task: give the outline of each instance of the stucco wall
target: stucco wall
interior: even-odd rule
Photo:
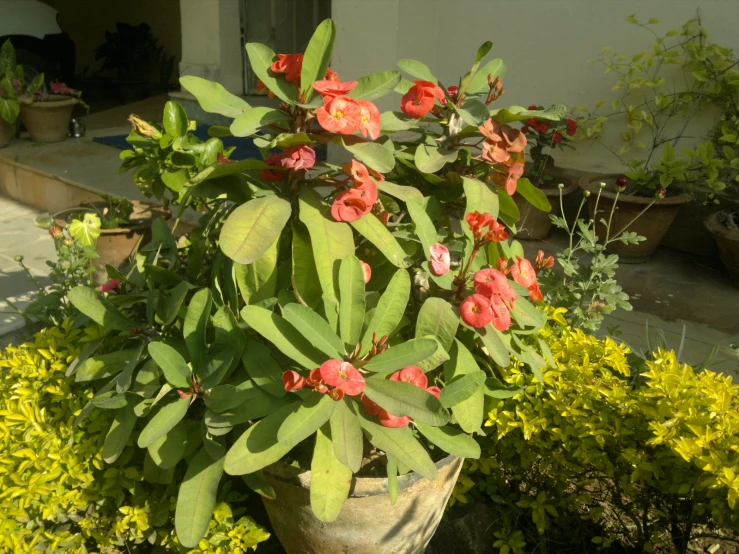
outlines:
[[[593,105],[603,98],[611,98],[612,76],[603,75],[603,66],[587,63],[588,59],[595,58],[605,45],[628,54],[651,48],[653,36],[624,20],[633,12],[641,19],[656,17],[663,22],[655,28],[658,32],[678,27],[696,14],[698,5],[711,40],[739,50],[739,35],[736,31],[739,15],[739,0],[535,0],[333,0],[332,16],[337,23],[338,33],[333,64],[344,79],[355,78],[376,71],[394,68],[397,59],[412,58],[425,62],[442,82],[448,85],[454,83],[472,64],[477,47],[486,40],[494,41],[493,55],[504,59],[508,68],[505,84],[507,92],[498,105],[565,104],[570,106]],[[576,153],[562,153],[561,165],[582,169],[617,169],[621,166],[601,147],[580,146]],[[397,109],[399,97],[395,95],[381,101],[381,109]],[[710,123],[710,114],[704,114],[702,124]]]

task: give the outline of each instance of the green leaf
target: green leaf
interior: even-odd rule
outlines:
[[[518,180],[517,190],[531,205],[537,209],[548,213],[552,211],[552,207],[546,195],[541,190],[537,188],[526,178],[522,178]]]
[[[115,391],[109,391],[95,395],[90,401],[95,407],[102,409],[118,409],[127,405],[128,401],[125,394],[119,393]]]
[[[335,521],[338,517],[349,494],[352,482],[352,471],[335,456],[331,433],[327,425],[318,429],[311,467],[310,501],[313,513],[318,520],[327,523]]]
[[[498,216],[499,204],[498,196],[490,189],[488,185],[476,179],[467,177],[462,177],[464,190],[466,198],[465,218],[470,212],[490,213],[496,220]],[[466,234],[469,234],[469,227],[464,223],[462,224]]]
[[[251,394],[251,389],[241,389],[232,384],[221,384],[210,389],[205,400],[209,409],[217,413],[221,413],[235,408],[241,405],[249,399]]]
[[[341,263],[339,277],[340,300],[339,311],[339,327],[341,338],[349,350],[353,350],[355,346],[359,341],[363,326],[365,313],[365,286],[363,269],[360,261],[357,257],[352,255],[344,258]]]
[[[473,438],[456,428],[447,426],[441,427],[434,427],[425,425],[421,423],[415,423],[417,428],[429,441],[448,453],[462,458],[475,459],[480,458],[481,452],[480,446]]]
[[[368,364],[363,369],[374,372],[383,373],[387,373],[399,370],[412,365],[416,365],[436,352],[438,347],[436,340],[429,338],[416,338],[398,344],[389,348],[381,354],[372,358]]]
[[[209,408],[206,412],[203,420],[209,429],[228,429],[246,422],[266,416],[294,400],[294,396],[286,394],[280,398],[269,394],[257,387],[251,387],[242,390],[246,400],[235,408],[218,413]]]
[[[465,102],[462,108],[456,107],[454,109],[467,124],[473,126],[479,126],[489,119],[489,113],[487,107],[480,101],[473,98]]]
[[[91,319],[108,330],[113,330],[124,331],[137,326],[134,322],[119,312],[117,308],[93,289],[85,286],[79,286],[69,291],[68,296],[69,300],[78,310]]]
[[[290,119],[290,115],[280,110],[268,107],[260,106],[248,109],[236,117],[230,126],[230,130],[234,137],[246,137],[254,134],[264,127],[276,122],[283,121]]]
[[[257,471],[252,473],[242,475],[242,479],[249,488],[261,496],[268,499],[275,500],[277,496],[271,484],[265,478],[262,471]]]
[[[106,463],[112,464],[119,458],[125,447],[135,426],[137,418],[134,412],[134,403],[132,402],[116,411],[113,421],[104,441],[103,448],[103,458]]]
[[[298,91],[294,83],[288,82],[280,76],[273,77],[269,69],[277,57],[273,50],[264,44],[256,43],[246,43],[246,50],[249,60],[252,69],[256,75],[277,97],[286,102],[293,105],[298,104]]]
[[[397,66],[407,73],[419,79],[429,81],[437,85],[438,81],[434,76],[428,66],[421,62],[411,59],[402,59],[397,62]]]
[[[77,241],[81,245],[85,247],[94,247],[101,232],[101,221],[99,216],[88,212],[81,221],[76,219],[69,224],[68,231],[71,237]]]
[[[296,295],[300,302],[313,309],[318,308],[322,298],[321,282],[318,275],[311,245],[310,237],[304,225],[294,221],[292,227],[293,232],[292,249],[292,284]]]
[[[247,159],[241,161],[233,162],[229,164],[215,164],[204,169],[195,176],[190,178],[189,182],[193,185],[210,180],[220,179],[220,178],[252,170],[261,169],[268,167],[263,161],[254,159]]]
[[[440,403],[446,408],[451,408],[471,397],[480,390],[486,378],[486,374],[481,371],[475,371],[458,376],[447,382],[441,392]]]
[[[221,84],[198,77],[194,76],[184,76],[179,79],[180,84],[196,98],[202,109],[206,112],[219,114],[231,118],[235,118],[245,110],[250,108],[249,104],[240,97],[233,94],[226,90]]]
[[[484,413],[484,394],[481,386],[470,397],[458,403],[452,408],[452,412],[460,428],[467,433],[471,433],[480,429],[483,421]],[[485,374],[479,368],[474,358],[467,348],[458,340],[456,340],[450,351],[450,360],[444,364],[444,377],[448,383],[459,377],[478,372]]]
[[[258,260],[248,265],[234,263],[234,275],[243,300],[247,304],[258,303],[263,300],[276,296],[278,274],[277,267],[280,241],[279,237]]]
[[[497,364],[502,367],[507,367],[510,363],[510,356],[506,345],[501,337],[501,332],[494,328],[493,325],[489,325],[483,329],[477,329],[477,332],[481,338],[486,349],[495,362]]]
[[[504,222],[510,226],[511,224],[520,220],[520,211],[517,205],[510,195],[503,189],[498,188],[497,193],[500,212],[499,216]]]
[[[391,91],[397,86],[401,79],[401,74],[395,70],[391,70],[375,73],[358,79],[358,86],[348,95],[357,99],[361,99],[371,101],[381,97]]]
[[[348,144],[344,141],[342,141],[344,148],[355,156],[359,160],[368,166],[381,173],[388,173],[395,167],[395,159],[393,150],[380,143],[374,142],[359,142],[355,144]]]
[[[378,189],[387,194],[406,202],[412,200],[420,203],[423,202],[424,198],[423,194],[416,188],[409,186],[402,186],[387,181],[377,182]]]
[[[20,105],[18,101],[10,98],[0,98],[0,117],[7,123],[13,125],[18,119],[20,112]]]
[[[189,464],[178,493],[175,517],[175,527],[179,541],[185,548],[195,548],[206,534],[216,505],[218,487],[223,473],[224,463],[224,457],[214,460],[205,448],[201,448]]]
[[[467,94],[475,94],[488,89],[488,76],[492,75],[493,80],[497,77],[502,77],[505,75],[506,67],[502,59],[493,59],[482,67],[472,78],[466,90]]]
[[[425,372],[428,372],[438,367],[448,360],[449,360],[449,355],[434,336],[424,337],[424,338],[428,338],[437,343],[437,350],[430,356],[419,362],[418,362],[417,366]]]
[[[415,152],[415,156],[414,160],[417,167],[422,172],[432,174],[438,172],[448,163],[454,162],[458,156],[458,150],[453,150],[449,151],[436,147],[423,144],[419,144]]]
[[[163,325],[169,325],[174,322],[179,313],[187,294],[192,288],[192,284],[183,281],[168,291],[167,294],[160,297],[160,302],[161,308],[158,312]]]
[[[328,421],[332,414],[337,403],[327,394],[309,393],[303,402],[297,405],[293,412],[287,415],[277,434],[277,440],[284,445],[292,447],[307,438]]]
[[[287,416],[294,411],[296,407],[295,403],[291,403],[275,411],[252,426],[237,439],[226,455],[224,469],[228,475],[241,475],[255,472],[281,459],[293,448],[277,441],[278,430]]]
[[[75,382],[84,382],[101,379],[112,376],[120,372],[130,361],[136,357],[138,353],[138,348],[115,351],[107,354],[91,356],[80,364],[75,374]]]
[[[437,297],[428,297],[420,309],[417,317],[415,335],[417,337],[423,337],[432,336],[437,339],[444,350],[449,351],[454,341],[459,324],[459,317],[449,302]]]
[[[402,319],[409,301],[411,284],[409,272],[405,270],[397,270],[381,297],[376,307],[362,339],[362,353],[366,352],[370,348],[373,334],[377,333],[378,339],[391,334],[399,324]]]
[[[193,368],[196,372],[201,371],[207,362],[207,355],[206,332],[210,318],[212,303],[212,295],[210,289],[204,288],[194,294],[189,303],[183,326],[183,334],[186,345],[191,358]]]
[[[408,427],[400,428],[387,428],[369,419],[367,415],[361,414],[360,423],[367,438],[374,446],[392,456],[399,462],[429,480],[435,480],[438,475],[438,470],[423,446],[415,438],[412,432]]]
[[[218,350],[215,355],[211,352],[215,349],[213,347],[208,354],[208,360],[206,365],[201,367],[198,373],[201,383],[201,388],[207,390],[219,385],[234,364],[235,358],[238,358],[241,352],[240,346],[237,350],[230,348],[223,350]],[[239,331],[239,335],[243,337]]]
[[[310,239],[316,270],[324,295],[338,303],[338,277],[341,259],[354,254],[355,249],[352,231],[348,224],[331,220],[327,214],[330,209],[323,201],[318,193],[309,187],[301,187],[299,195],[300,219],[306,226],[310,235]]]
[[[407,210],[414,224],[414,231],[420,240],[423,247],[426,259],[431,260],[430,248],[438,242],[436,229],[431,219],[426,211],[421,204],[411,200],[406,202]]]
[[[359,419],[352,401],[345,399],[338,402],[330,419],[331,434],[335,455],[341,463],[350,468],[352,472],[357,473],[360,469],[363,456],[363,438]]]
[[[511,313],[517,323],[522,327],[534,327],[534,329],[541,329],[546,323],[546,312],[539,310],[529,301],[519,296],[518,300],[514,304]]]
[[[334,22],[330,19],[326,19],[318,25],[305,51],[300,79],[301,94],[305,102],[309,101],[313,91],[312,85],[315,81],[324,79],[326,73],[332,56],[336,33],[336,27]]]
[[[253,305],[244,307],[241,312],[241,316],[248,325],[270,342],[284,354],[307,369],[313,369],[320,366],[326,357],[319,351],[287,321],[278,315],[268,310],[258,306]]]
[[[190,389],[191,371],[184,358],[172,347],[162,342],[153,342],[148,345],[149,354],[162,371],[166,379],[173,387],[186,390]]]
[[[366,379],[365,395],[390,413],[397,416],[408,416],[417,421],[434,426],[442,426],[449,422],[449,414],[442,406],[440,402],[434,395],[419,387],[410,383],[376,378]]]
[[[365,238],[370,242],[395,266],[401,268],[405,268],[411,265],[413,260],[407,256],[405,252],[396,239],[383,223],[373,214],[371,213],[350,224]]]
[[[328,323],[318,314],[310,308],[296,303],[286,304],[282,311],[284,318],[291,324],[313,345],[331,359],[342,359],[345,352],[343,341],[336,334]]]
[[[289,218],[292,210],[289,202],[275,195],[271,195],[251,200],[243,204],[234,210],[226,220],[221,231],[220,240],[220,245],[223,252],[237,263],[249,264],[254,262],[264,255],[270,247],[278,238]]]
[[[286,394],[282,377],[283,373],[282,369],[272,356],[269,347],[260,342],[249,340],[246,344],[242,358],[244,366],[248,374],[257,386],[273,396],[281,397]]]
[[[387,461],[387,470],[388,488],[391,506],[396,504],[399,490],[398,481],[398,462],[394,457],[386,453]]]
[[[496,379],[490,378],[486,380],[484,388],[484,395],[500,399],[512,398],[524,391],[524,388],[505,388],[501,382]]]
[[[161,406],[144,428],[139,435],[137,443],[140,448],[146,448],[165,435],[176,425],[183,419],[187,412],[192,397],[181,398],[178,396],[171,396],[168,401],[164,403],[160,403]]]
[[[386,132],[403,131],[418,128],[418,120],[399,112],[388,111],[381,114],[380,122],[382,131]]]
[[[187,115],[181,105],[174,101],[171,100],[166,102],[164,109],[163,120],[163,126],[166,133],[171,136],[176,138],[186,136],[189,128],[189,121]]]
[[[154,463],[161,469],[169,469],[174,468],[184,455],[188,437],[187,428],[182,420],[166,434],[158,439],[148,447],[148,453]]]
[[[554,105],[544,110],[529,110],[520,106],[510,106],[506,108],[495,110],[491,110],[491,116],[501,123],[508,123],[527,120],[531,118],[535,118],[550,121],[558,121],[565,116],[567,110],[566,106],[560,105]]]

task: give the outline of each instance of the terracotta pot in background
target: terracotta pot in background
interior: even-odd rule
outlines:
[[[323,523],[313,515],[310,505],[310,472],[279,462],[264,469],[264,474],[276,492],[276,500],[262,499],[275,532],[287,554],[422,554],[435,532],[462,467],[463,460],[452,455],[435,463],[440,473],[433,483],[412,472],[398,477],[399,492],[396,504],[391,506],[386,478],[355,478],[352,490],[337,520],[331,523]]]
[[[16,133],[17,127],[17,122],[9,123],[0,117],[0,148],[6,147],[14,137]]]
[[[735,228],[729,228],[725,223],[733,216],[734,224],[739,226],[739,210],[735,211],[730,211],[726,210],[710,215],[705,221],[705,226],[708,232],[714,236],[718,247],[720,258],[727,270],[735,285],[739,288],[739,229]]]
[[[29,105],[21,104],[21,119],[32,140],[45,143],[62,141],[69,136],[69,124],[74,106],[79,103],[78,99],[70,96],[58,95],[52,95],[36,101]]]
[[[518,231],[515,236],[520,239],[533,240],[540,240],[545,238],[549,235],[552,226],[550,214],[557,215],[561,215],[560,197],[560,192],[558,188],[552,188],[549,187],[540,189],[547,197],[552,207],[551,212],[546,212],[539,210],[533,206],[524,198],[519,194],[515,194],[513,198],[517,205],[521,214],[521,218],[517,225]],[[556,178],[566,186],[562,190],[563,200],[570,194],[577,189],[577,183],[575,179],[560,174]]]
[[[719,197],[720,203],[705,206],[699,199],[682,205],[673,223],[664,237],[661,244],[666,247],[697,256],[715,259],[719,253],[715,238],[708,228],[704,223],[710,216],[718,212],[722,211],[739,209],[739,198]]]
[[[619,195],[611,223],[611,237],[625,229],[646,237],[646,240],[636,245],[627,245],[620,242],[615,242],[608,246],[608,251],[619,255],[620,261],[627,263],[640,263],[646,261],[660,244],[682,205],[690,201],[690,197],[684,193],[679,195],[656,200],[652,198],[626,195]],[[601,239],[606,237],[606,227],[599,221],[603,219],[608,220],[612,211],[616,194],[608,191],[608,187],[601,192],[598,200],[599,183],[604,182],[612,187],[620,174],[586,176],[580,180],[580,187],[591,193],[588,199],[590,216],[596,220],[596,232]],[[647,211],[635,221],[632,221],[647,207]],[[594,214],[596,202],[598,202],[598,213]]]

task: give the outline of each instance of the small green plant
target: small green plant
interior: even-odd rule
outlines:
[[[17,63],[15,50],[10,40],[6,40],[0,48],[0,118],[10,124],[14,124],[20,113],[20,104],[24,96],[32,95],[42,88],[44,81],[44,74],[38,74],[31,83],[25,84],[23,67]]]

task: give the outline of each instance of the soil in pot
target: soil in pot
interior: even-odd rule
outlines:
[[[730,211],[729,210],[718,212],[713,214],[706,219],[705,224],[706,229],[715,237],[719,252],[720,258],[727,270],[735,285],[739,288],[739,210]]]
[[[413,472],[398,477],[398,497],[395,504],[391,506],[386,477],[355,476],[350,494],[337,520],[331,523],[323,523],[314,516],[310,504],[310,484],[311,472],[280,462],[264,469],[264,474],[276,493],[275,500],[262,498],[273,528],[287,554],[340,554],[351,553],[374,554],[422,554],[435,532],[462,467],[463,460],[452,455],[435,462],[439,472],[436,481],[430,481]]]
[[[9,123],[0,117],[0,148],[6,147],[15,136],[17,127],[17,123]]]
[[[620,194],[614,210],[614,202],[617,196],[615,192],[615,181],[621,174],[610,174],[585,177],[580,180],[580,187],[590,193],[588,203],[590,216],[596,220],[595,230],[601,240],[606,238],[606,228],[601,219],[608,221],[612,212],[610,238],[626,230],[647,238],[637,245],[614,242],[608,246],[608,251],[619,255],[620,261],[627,263],[640,263],[646,261],[660,244],[682,205],[690,201],[690,197],[683,193],[661,199]],[[601,191],[599,183],[606,182],[606,188]],[[596,201],[598,212],[595,215]],[[643,215],[638,215],[647,208]]]
[[[50,95],[34,101],[31,105],[21,105],[21,119],[32,140],[45,143],[62,141],[69,136],[69,124],[74,106],[79,102],[77,98],[61,95]]]
[[[551,212],[545,212],[537,209],[519,194],[512,196],[520,212],[521,218],[517,225],[518,231],[515,236],[520,239],[533,240],[540,240],[545,238],[549,235],[552,225],[550,215],[561,215],[560,192],[559,188],[547,186],[540,189],[547,197],[552,207]],[[577,183],[575,179],[562,175],[557,175],[557,182],[563,183],[565,187],[562,191],[563,200],[574,191],[577,190]]]

